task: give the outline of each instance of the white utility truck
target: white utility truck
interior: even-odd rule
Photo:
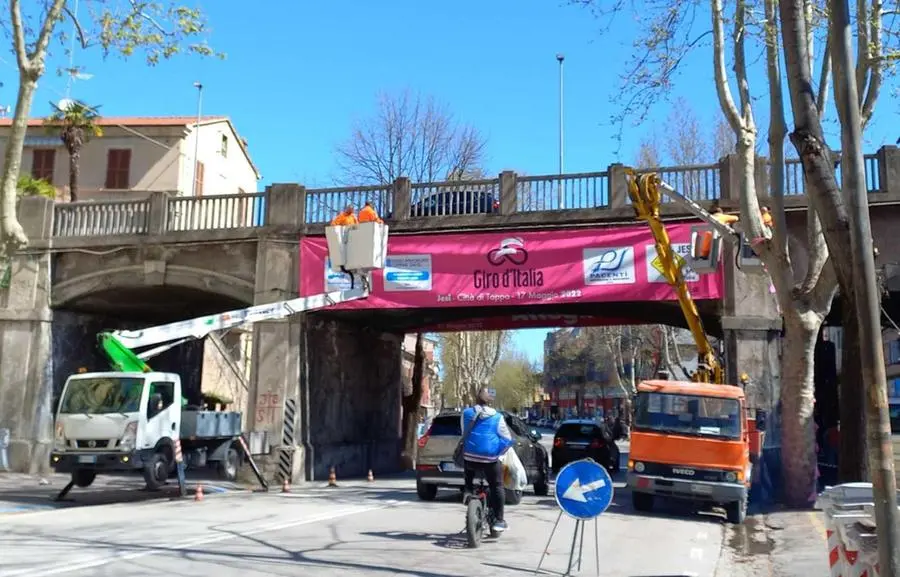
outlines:
[[[62,499],[73,486],[89,487],[98,474],[117,472],[141,472],[149,489],[158,489],[176,471],[177,439],[180,443],[184,464],[189,467],[215,466],[222,478],[235,480],[243,456],[249,460],[262,484],[266,486],[241,436],[242,421],[240,412],[203,410],[185,403],[180,375],[154,371],[144,361],[187,341],[203,338],[215,331],[321,309],[337,304],[367,297],[370,290],[368,272],[383,267],[387,248],[388,226],[373,222],[347,227],[326,227],[326,233],[332,269],[350,274],[351,289],[255,306],[134,331],[111,331],[98,334],[98,344],[114,370],[110,372],[84,372],[70,376],[65,383],[56,412],[54,443],[50,458],[51,466],[58,472],[71,473],[71,481],[57,497]]]

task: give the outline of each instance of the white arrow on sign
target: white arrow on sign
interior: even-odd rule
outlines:
[[[585,494],[604,487],[606,484],[605,480],[601,479],[582,485],[581,484],[580,480],[576,479],[564,493],[562,498],[585,503],[587,502]]]

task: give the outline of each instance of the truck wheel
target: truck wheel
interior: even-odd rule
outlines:
[[[727,521],[732,524],[742,524],[746,518],[747,508],[747,498],[743,497],[738,501],[727,503],[725,506]]]
[[[648,512],[653,509],[654,501],[654,495],[646,493],[634,492],[632,494],[632,501],[633,509],[640,512]]]
[[[167,458],[163,453],[159,452],[153,454],[145,466],[143,472],[144,479],[149,490],[159,490],[166,482],[168,477],[169,465]]]
[[[217,463],[217,467],[218,475],[223,479],[232,482],[236,480],[241,463],[240,453],[233,447],[229,447],[223,459]]]
[[[72,479],[76,486],[80,488],[86,488],[93,484],[96,477],[96,471],[85,469],[79,469],[72,472]]]

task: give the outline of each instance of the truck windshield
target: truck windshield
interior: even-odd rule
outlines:
[[[705,437],[740,438],[741,434],[740,405],[738,400],[734,399],[698,396],[694,395],[642,392],[637,395],[635,411],[634,431],[654,431]]]
[[[136,412],[140,410],[140,403],[144,382],[142,378],[126,377],[104,377],[102,378],[87,378],[70,380],[65,391],[65,395],[60,404],[59,413],[64,414],[100,414]]]

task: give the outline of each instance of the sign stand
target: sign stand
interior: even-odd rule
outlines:
[[[576,521],[572,537],[568,562],[566,570],[560,577],[570,577],[574,568],[581,572],[584,547],[584,537],[586,521],[593,520],[594,526],[595,568],[598,576],[600,572],[600,551],[598,518],[611,504],[614,492],[612,480],[605,468],[591,459],[586,459],[569,463],[557,475],[555,495],[560,511],[547,542],[538,565],[533,574],[537,575],[541,570],[554,536],[564,513]],[[579,553],[576,558],[576,547]]]

